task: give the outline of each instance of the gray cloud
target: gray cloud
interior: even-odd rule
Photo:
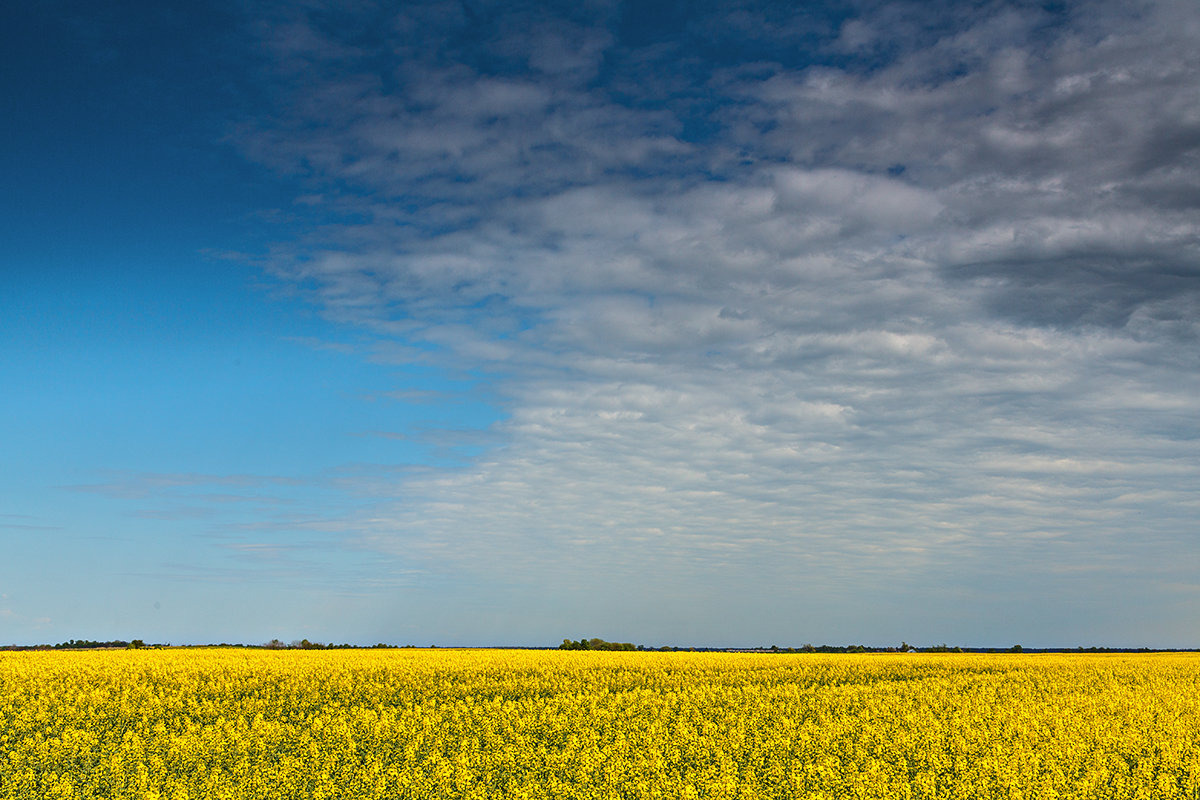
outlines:
[[[300,15],[274,40],[286,102],[242,132],[249,156],[311,178],[327,216],[302,240],[280,244],[269,269],[304,292],[330,316],[394,341],[397,356],[487,372],[510,415],[494,431],[504,442],[462,468],[408,472],[367,514],[341,521],[365,545],[437,568],[559,587],[598,582],[656,605],[670,586],[734,594],[768,606],[773,590],[863,622],[877,596],[853,594],[862,584],[899,586],[946,626],[970,626],[931,609],[949,601],[983,613],[999,586],[1100,601],[1105,581],[1181,579],[1198,564],[1190,533],[1196,509],[1200,257],[1194,213],[1200,70],[1194,47],[1200,14],[1187,2],[1069,5],[1058,15],[1024,3],[935,10],[892,4],[840,21],[774,19],[753,7],[690,19],[684,34],[640,42],[598,10],[590,22],[498,13],[487,36],[441,6],[435,35],[414,36],[406,15],[367,48]],[[749,57],[713,32],[755,29],[768,56],[806,40],[811,63]],[[1097,576],[1095,587],[1052,588],[1062,572]],[[922,593],[930,581],[949,588],[931,599]]]

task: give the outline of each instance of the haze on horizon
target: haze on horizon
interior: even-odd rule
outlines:
[[[96,4],[59,0],[0,11],[4,84],[0,258],[0,644],[136,638],[181,643],[307,639],[320,642],[555,645],[565,637],[702,646],[820,643],[1197,647],[1200,637],[1200,8],[1193,1],[728,3],[236,2]]]

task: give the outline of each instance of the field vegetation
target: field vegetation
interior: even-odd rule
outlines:
[[[134,650],[0,653],[0,798],[578,798],[1200,798],[1200,655],[1149,655],[883,654],[871,655],[445,650]]]

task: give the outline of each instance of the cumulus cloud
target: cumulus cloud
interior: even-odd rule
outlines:
[[[1196,566],[1188,528],[1195,511],[1200,256],[1194,185],[1200,177],[1199,14],[1188,2],[1068,4],[1056,12],[1035,4],[862,6],[846,19],[695,10],[681,26],[634,36],[609,7],[584,8],[571,17],[486,6],[474,20],[438,4],[408,8],[366,36],[301,11],[273,36],[279,104],[240,133],[249,156],[309,179],[325,201],[306,238],[280,243],[268,268],[301,289],[329,316],[395,342],[399,353],[488,374],[509,415],[493,432],[502,442],[463,468],[409,471],[366,515],[343,521],[363,545],[444,570],[551,583],[595,581],[653,603],[648,581],[764,597],[763,583],[804,574],[810,603],[866,582],[958,585],[983,608],[988,586],[1065,567],[1150,578]]]

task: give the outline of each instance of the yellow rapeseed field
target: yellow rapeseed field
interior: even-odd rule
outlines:
[[[1189,655],[793,655],[402,650],[348,651],[167,650],[147,651],[0,653],[0,798],[620,798],[1200,798],[1200,657]]]

